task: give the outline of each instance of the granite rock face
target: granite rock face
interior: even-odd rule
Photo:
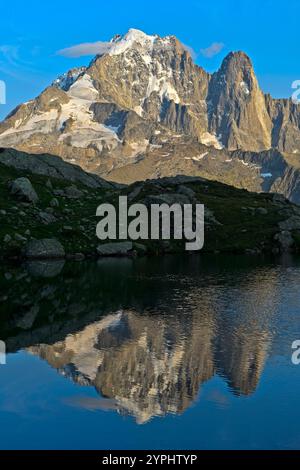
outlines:
[[[240,149],[257,151],[271,148],[272,121],[266,107],[265,97],[259,87],[253,68],[252,64],[248,56],[242,52],[230,53],[224,60],[219,71],[213,75],[210,81],[208,98],[210,103],[209,112],[209,122],[210,130],[219,136],[224,146],[231,150]]]
[[[212,74],[195,64],[187,48],[173,36],[162,37],[149,35],[137,30],[130,30],[124,37],[118,36],[107,46],[106,52],[95,57],[87,67],[78,67],[59,77],[35,99],[19,106],[0,125],[0,145],[36,154],[58,155],[67,162],[77,164],[85,170],[121,182],[130,182],[149,177],[172,176],[179,174],[197,175],[257,191],[274,190],[288,196],[294,201],[300,199],[299,193],[300,115],[299,106],[290,99],[274,99],[260,89],[250,58],[244,52],[232,52],[226,56],[219,70]],[[41,165],[52,175],[51,156],[41,155]],[[266,152],[270,157],[266,165]],[[65,166],[63,172],[70,172]]]
[[[192,136],[204,144],[227,148],[257,151],[276,147],[280,150],[288,152],[300,151],[300,118],[299,107],[290,100],[274,100],[260,90],[251,61],[244,52],[232,52],[224,60],[219,70],[211,75],[195,64],[186,47],[173,36],[162,37],[149,35],[137,30],[130,30],[126,35],[111,43],[106,53],[95,57],[89,66],[72,69],[52,83],[39,97],[20,106],[10,114],[0,126],[0,145],[16,147],[37,152],[46,152],[71,158],[70,147],[75,151],[75,159],[100,157],[109,152],[126,157],[134,152],[136,146],[153,137],[160,127]]]
[[[20,177],[10,183],[10,191],[12,195],[21,200],[32,203],[36,203],[38,200],[38,196],[29,179],[25,177]]]

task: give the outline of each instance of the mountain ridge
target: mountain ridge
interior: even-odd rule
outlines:
[[[173,149],[182,146],[180,172],[190,174],[189,160],[204,163],[208,159],[203,157],[205,150],[217,161],[218,169],[209,175],[218,179],[218,173],[223,173],[224,159],[228,165],[233,160],[231,176],[227,182],[240,188],[244,172],[239,171],[240,164],[232,157],[231,152],[238,151],[249,152],[280,151],[283,159],[288,154],[294,162],[300,152],[300,108],[289,99],[274,99],[261,91],[250,58],[243,51],[231,52],[225,57],[219,70],[211,75],[195,63],[186,47],[174,36],[150,36],[132,28],[124,37],[118,36],[107,44],[105,52],[94,57],[87,67],[74,68],[59,77],[36,98],[16,108],[0,125],[0,145],[32,153],[47,153],[61,156],[67,161],[78,164],[86,170],[111,179],[119,169],[138,166],[142,160],[153,159],[160,153],[159,160],[164,167],[165,157],[172,156]],[[260,191],[265,185],[265,179],[259,172],[255,184]],[[174,175],[176,164],[170,163],[170,169],[164,172],[164,176]],[[159,177],[159,171],[154,170],[149,177]],[[200,176],[203,168],[195,168]],[[210,160],[207,167],[214,166]]]

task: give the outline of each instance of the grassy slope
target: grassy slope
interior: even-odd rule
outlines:
[[[15,240],[15,233],[25,236],[26,229],[31,231],[27,238],[56,238],[60,240],[68,254],[81,253],[93,255],[99,242],[95,234],[97,219],[95,215],[97,206],[103,202],[117,202],[117,195],[130,193],[136,185],[142,184],[136,183],[125,189],[114,193],[96,189],[92,189],[76,184],[77,188],[85,192],[81,199],[71,199],[60,196],[55,196],[45,184],[49,178],[54,189],[63,189],[70,186],[71,182],[31,174],[24,171],[18,171],[0,164],[0,209],[5,210],[6,214],[0,216],[0,238],[1,242],[0,255],[5,256],[18,256],[25,242]],[[195,191],[197,201],[203,204],[211,210],[216,218],[222,225],[213,226],[206,226],[205,251],[212,251],[217,250],[224,251],[243,252],[248,249],[257,249],[265,251],[270,251],[276,246],[273,240],[275,233],[279,232],[278,225],[279,221],[287,219],[293,212],[293,205],[289,203],[274,203],[272,194],[256,194],[211,181],[184,184]],[[10,194],[8,188],[8,182],[20,176],[28,176],[40,198],[36,206],[21,203]],[[143,189],[133,202],[141,201],[145,196],[166,192],[175,193],[178,187],[170,183],[163,189],[154,182],[142,182]],[[39,220],[37,213],[48,208],[54,196],[59,200],[59,207],[54,208],[54,215],[58,218],[56,222],[46,225]],[[158,252],[163,251],[163,242],[145,242],[151,252]],[[184,250],[183,242],[171,242],[171,249],[178,251]],[[298,233],[294,233],[296,244],[295,249],[300,245],[300,238]],[[2,241],[7,233],[13,240],[7,244]],[[257,208],[267,209],[267,214],[260,214]],[[65,230],[62,226],[69,226],[73,230]]]

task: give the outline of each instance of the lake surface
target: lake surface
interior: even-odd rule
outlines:
[[[0,268],[0,294],[1,300],[0,337],[7,347],[6,365],[0,365],[0,449],[288,449],[300,449],[300,367],[292,363],[292,343],[300,337],[300,258],[287,257],[279,259],[208,255],[134,259],[108,259],[79,263],[30,263],[23,267],[4,266]]]

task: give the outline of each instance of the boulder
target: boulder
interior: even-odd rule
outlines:
[[[289,217],[287,220],[286,220],[279,223],[279,226],[281,230],[285,231],[296,230],[300,230],[300,216],[295,216],[297,215]]]
[[[53,187],[50,179],[48,179],[46,183],[46,187],[50,190],[52,191],[53,189]]]
[[[64,225],[60,231],[64,233],[70,233],[68,234],[75,232],[74,228],[72,226]]]
[[[10,183],[10,190],[11,194],[15,196],[19,199],[28,202],[32,203],[36,203],[39,199],[38,196],[29,179],[25,177],[20,177]]]
[[[133,245],[131,241],[123,241],[125,242],[107,243],[98,246],[97,249],[97,253],[101,256],[124,256],[128,255],[128,253],[132,251],[133,247]]]
[[[53,207],[47,207],[45,210],[45,212],[49,214],[53,214],[54,212],[54,211]]]
[[[148,250],[146,246],[144,244],[135,242],[133,245],[134,250],[140,255],[143,256],[141,255],[146,255]]]
[[[46,259],[65,258],[65,252],[64,248],[60,242],[56,239],[41,239],[39,240],[32,240],[27,243],[23,250],[23,254],[25,258],[32,259]]]
[[[268,210],[267,209],[262,207],[258,207],[256,210],[256,213],[259,215],[266,215],[268,214]]]
[[[39,312],[39,307],[38,305],[34,305],[31,309],[21,316],[16,320],[16,326],[24,330],[30,329],[33,325]]]
[[[55,216],[45,211],[40,211],[38,214],[38,216],[42,223],[46,225],[50,224],[54,222],[56,222],[56,220]]]
[[[205,219],[205,223],[209,225],[222,225],[216,218],[213,212],[213,211],[206,207],[205,208],[204,215]]]
[[[57,196],[64,197],[65,195],[65,194],[64,190],[60,189],[54,189],[53,192],[53,194]]]
[[[18,233],[16,233],[14,237],[16,241],[25,242],[27,241],[27,238]]]
[[[52,200],[51,198],[50,205],[52,208],[57,207],[59,207],[59,202],[57,198],[53,198]]]
[[[280,246],[280,248],[282,252],[289,252],[294,243],[294,240],[290,232],[288,231],[281,231],[274,236],[274,240],[277,241]]]
[[[83,197],[84,193],[78,189],[75,185],[71,185],[65,189],[65,195],[69,198],[73,199],[77,199]]]

